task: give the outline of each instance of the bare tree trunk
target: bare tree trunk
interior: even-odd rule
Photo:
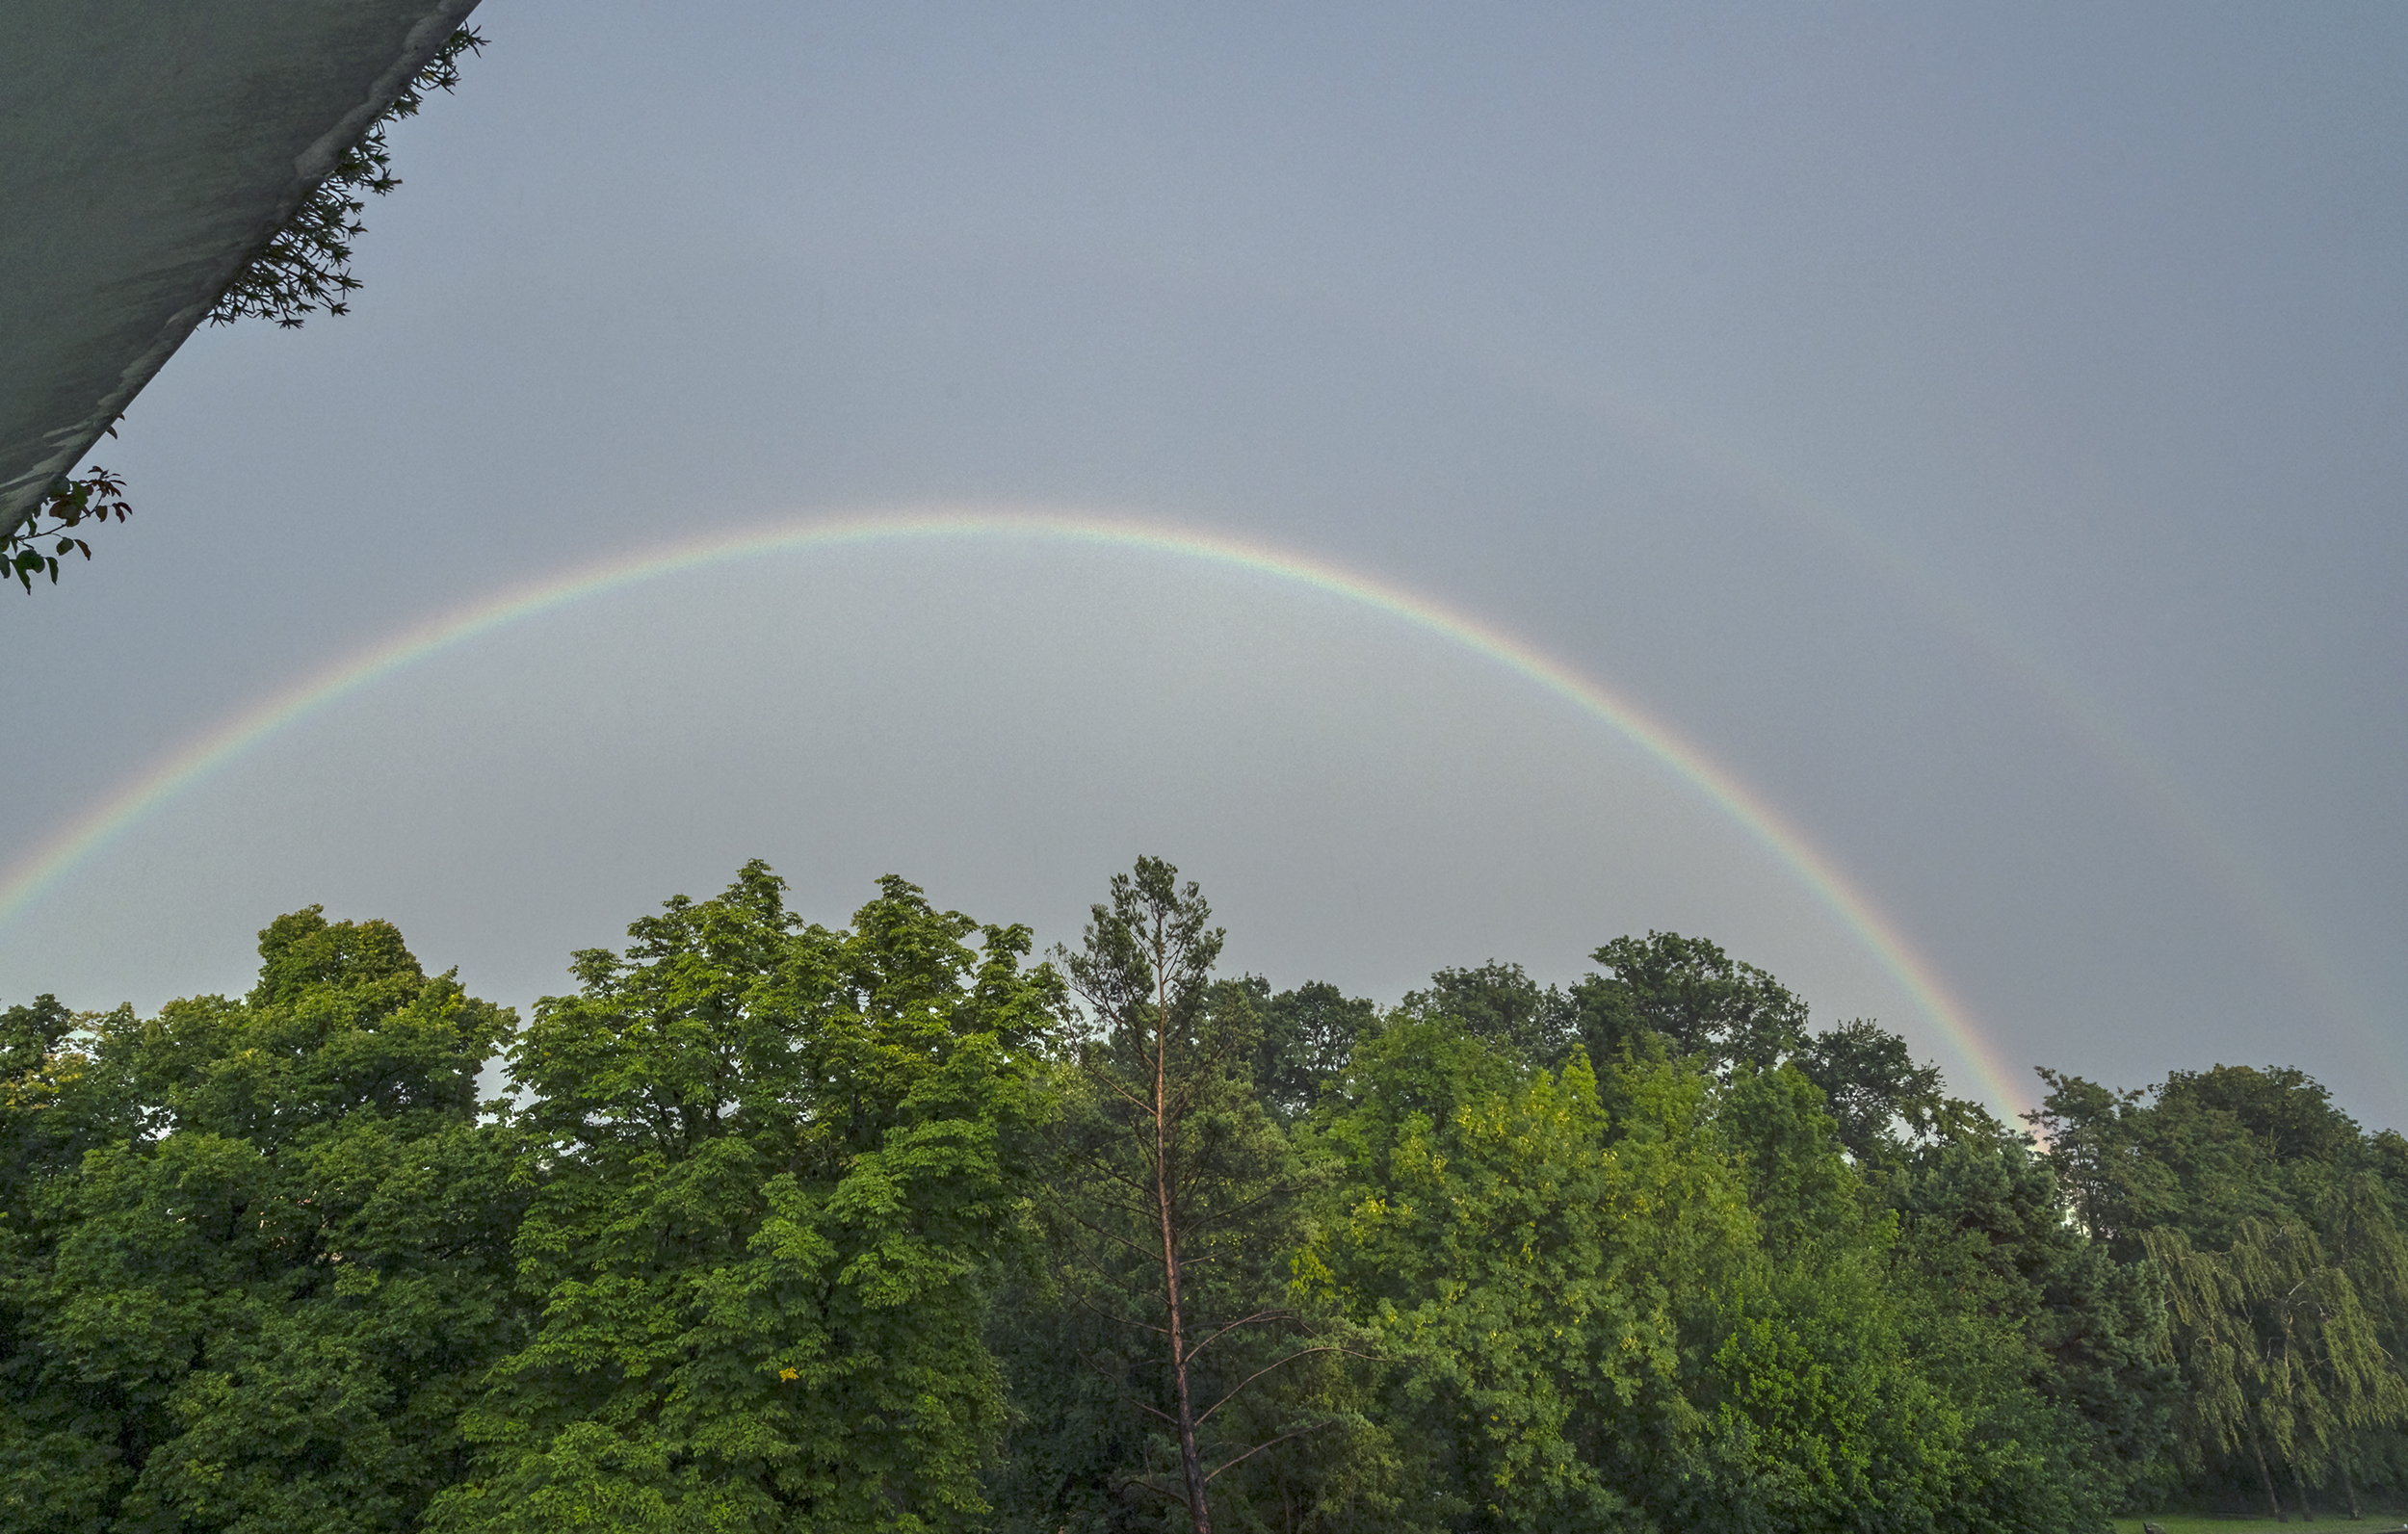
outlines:
[[[1163,1245],[1168,1334],[1176,1398],[1176,1426],[1187,1497],[1194,1534],[1212,1534],[1207,1491],[1195,1432],[1183,1324],[1179,1246],[1172,1196],[1173,1178],[1167,1119],[1166,1062],[1170,1023],[1165,981],[1157,980],[1162,988],[1158,1000],[1154,1094],[1155,1151],[1154,1169]]]
[[[2353,1521],[2361,1520],[2363,1516],[2353,1481],[2344,1465],[2338,1465],[2348,1510],[2348,1518]]]
[[[2295,1457],[2291,1464],[2295,1490],[2302,1521],[2313,1521],[2315,1516],[2309,1501],[2308,1489],[2304,1479],[2304,1472],[2299,1461]]]
[[[2269,1515],[2277,1523],[2288,1521],[2279,1502],[2279,1498],[2253,1423],[2248,1423],[2244,1415],[2244,1425],[2264,1494]]]

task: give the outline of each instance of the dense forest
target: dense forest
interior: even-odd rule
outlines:
[[[1027,927],[981,924],[890,877],[842,930],[804,923],[757,862],[715,899],[672,898],[522,1020],[423,970],[390,923],[291,913],[264,930],[253,990],[95,1015],[43,998],[0,1012],[0,1524],[14,1530],[2094,1530],[2125,1507],[2221,1506],[2302,1519],[2394,1505],[2408,1477],[2408,1140],[2361,1129],[2296,1071],[2224,1065],[2127,1091],[2055,1073],[2029,1127],[2001,1124],[1872,1022],[1812,1028],[1804,1001],[1711,942],[1661,932],[1606,943],[1579,983],[1542,988],[1512,963],[1441,972],[1395,1005],[1217,972],[1221,938],[1196,887],[1146,858],[1112,882],[1078,949],[1036,959]],[[500,1059],[508,1092],[480,1103],[480,1076]]]

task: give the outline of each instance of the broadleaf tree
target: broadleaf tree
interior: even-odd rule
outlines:
[[[388,923],[330,923],[315,908],[278,918],[262,935],[260,983],[242,1001],[208,996],[172,1002],[149,1020],[120,1010],[69,1035],[35,1017],[51,1048],[10,1079],[12,1105],[31,1107],[42,1148],[82,1141],[80,1157],[34,1163],[0,1295],[7,1334],[0,1389],[0,1524],[22,1529],[405,1530],[459,1468],[458,1416],[481,1373],[517,1336],[508,1255],[516,1213],[506,1145],[477,1119],[477,1074],[510,1027],[507,1011],[466,997],[452,975],[427,976]],[[94,1112],[93,1092],[114,1096],[114,1111]]]
[[[717,898],[678,898],[630,927],[630,949],[578,954],[579,992],[542,1001],[510,1056],[532,1200],[517,1238],[519,1283],[541,1318],[527,1345],[496,1365],[485,1397],[462,1418],[476,1453],[472,1473],[435,1507],[432,1526],[450,1530],[657,1529],[899,1533],[974,1527],[986,1511],[979,1478],[1003,1430],[1003,1383],[984,1338],[1000,1262],[1022,1230],[1033,1137],[1044,1110],[1034,1069],[1061,999],[1055,972],[1022,966],[1030,933],[934,908],[917,888],[891,876],[843,931],[806,923],[787,907],[782,881],[756,860]]]

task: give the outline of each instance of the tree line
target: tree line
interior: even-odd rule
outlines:
[[[2076,1530],[2126,1506],[2254,1501],[2279,1517],[2352,1512],[2408,1485],[2408,1141],[2360,1129],[2297,1071],[2219,1066],[2129,1092],[2053,1073],[2031,1133],[2002,1124],[1869,1021],[1814,1030],[1798,997],[1710,942],[1662,932],[1605,944],[1579,983],[1543,988],[1511,963],[1444,971],[1395,1005],[1217,972],[1222,938],[1197,887],[1151,857],[1112,880],[1077,948],[1034,960],[1028,927],[979,923],[891,876],[842,929],[803,922],[760,862],[713,899],[671,898],[521,1020],[423,969],[389,923],[295,912],[267,927],[251,992],[82,1015],[46,997],[0,1012],[0,1525],[24,1530]],[[510,1092],[480,1104],[479,1074],[500,1057]]]

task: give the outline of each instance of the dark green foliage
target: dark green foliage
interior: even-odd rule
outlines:
[[[1492,960],[1475,969],[1443,969],[1432,975],[1429,988],[1407,994],[1397,1010],[1405,1017],[1447,1019],[1470,1034],[1516,1052],[1535,1062],[1556,1063],[1578,1037],[1573,1002],[1557,987],[1541,988],[1528,976],[1520,965]]]
[[[713,900],[675,899],[631,927],[629,949],[576,954],[577,993],[542,1001],[528,1027],[424,971],[391,925],[297,911],[268,925],[251,992],[93,1016],[46,997],[0,1011],[0,1528],[38,1530],[666,1530],[1325,1531],[2090,1531],[2136,1496],[2340,1512],[2408,1478],[2408,1140],[2362,1131],[2297,1071],[2215,1066],[2133,1093],[2045,1072],[2044,1149],[1958,1099],[1895,1035],[1863,1021],[1810,1034],[1802,1001],[1708,942],[1660,933],[1613,942],[1567,993],[1503,962],[1446,972],[1389,1010],[1324,986],[1212,978],[1221,938],[1196,887],[1142,858],[1062,965],[1027,967],[1030,934],[940,910],[895,877],[841,930],[802,923],[757,862]],[[513,1101],[477,1105],[477,1073],[507,1043]]]
[[[1903,1039],[1867,1020],[1854,1020],[1809,1038],[1797,1052],[1795,1066],[1822,1091],[1842,1144],[1861,1164],[1888,1163],[1900,1158],[1906,1139],[1926,1137],[1938,1131],[1946,1103],[1940,1071],[1932,1064],[1916,1065]]]
[[[464,997],[450,976],[428,978],[384,923],[327,923],[314,909],[281,919],[262,935],[263,983],[248,1002],[207,997],[174,1003],[147,1022],[120,1012],[66,1032],[53,1004],[12,1010],[11,1140],[39,1149],[19,1166],[6,1283],[6,1417],[0,1420],[0,1503],[13,1528],[406,1529],[458,1464],[457,1420],[481,1370],[515,1334],[507,1255],[515,1210],[507,1157],[474,1120],[475,1074],[510,1028],[509,1015]]]
[[[1604,970],[1572,987],[1577,1031],[1596,1060],[1644,1054],[1656,1048],[1697,1060],[1719,1075],[1741,1062],[1773,1064],[1785,1059],[1806,1041],[1807,1006],[1762,970],[1731,958],[1710,941],[1653,931],[1644,940],[1622,937],[1597,949],[1591,958]]]
[[[0,1009],[0,1239],[27,1228],[34,1196],[52,1180],[76,1168],[84,1153],[135,1131],[138,1112],[116,1083],[103,1078],[93,1052],[95,1019],[74,1015],[53,996],[41,995],[34,1002]]]
[[[2206,1245],[2227,1246],[2246,1220],[2282,1221],[2296,1212],[2335,1172],[2372,1161],[2356,1125],[2332,1106],[2325,1089],[2293,1069],[2218,1066],[2205,1072],[2175,1072],[2153,1092],[2117,1091],[2045,1070],[2040,1074],[2051,1089],[2035,1121],[2085,1226],[2132,1250],[2145,1229],[2176,1224]]]
[[[2396,1134],[2368,1135],[2331,1105],[2326,1089],[2293,1069],[2219,1066],[2201,1072],[2174,1072],[2153,1091],[2112,1091],[2081,1079],[2042,1072],[2051,1089],[2036,1119],[2082,1223],[2126,1260],[2149,1260],[2163,1277],[2169,1301],[2170,1358],[2181,1366],[2171,1473],[2203,1490],[2218,1482],[2251,1488],[2261,1509],[2311,1507],[2313,1491],[2347,1502],[2367,1484],[2398,1484],[2408,1395],[2408,1211],[2395,1183]]]
[[[1911,1309],[1908,1330],[1918,1354],[1973,1416],[1974,1437],[1996,1453],[2021,1455],[2037,1470],[2019,1498],[2035,1526],[2074,1526],[2115,1508],[2166,1444],[2177,1381],[2167,1360],[2162,1282],[2150,1264],[2122,1261],[2066,1222],[2053,1174],[2022,1142],[2002,1135],[1989,1140],[1957,1140],[1929,1147],[1885,1181],[1900,1228],[1893,1263]]]
[[[1446,1529],[1664,1528],[1795,1529],[2082,1527],[2105,1512],[2102,1497],[2061,1486],[2070,1431],[2027,1387],[2022,1437],[1926,1360],[1915,1271],[1892,1260],[1894,1224],[1871,1205],[1834,1142],[1818,1089],[1792,1070],[1747,1071],[1725,1084],[1663,1058],[1616,1068],[1622,1122],[1610,1123],[1581,1051],[1554,1075],[1440,1020],[1395,1022],[1361,1052],[1325,1129],[1350,1178],[1303,1268],[1375,1339],[1381,1358],[1374,1419],[1397,1447],[1386,1495]],[[2026,1358],[2016,1320],[1986,1320],[1989,1343]]]
[[[1291,991],[1271,995],[1269,982],[1251,975],[1219,984],[1243,990],[1243,1002],[1251,1011],[1257,1037],[1254,1055],[1254,1077],[1257,1094],[1265,1108],[1282,1123],[1294,1123],[1315,1106],[1323,1088],[1336,1082],[1347,1069],[1357,1042],[1378,1026],[1377,1005],[1368,999],[1349,998],[1326,982],[1308,982]]]
[[[1316,1178],[1256,1093],[1263,1030],[1259,984],[1213,985],[1209,976],[1222,941],[1199,891],[1160,859],[1141,858],[1132,872],[1112,878],[1110,903],[1094,906],[1082,950],[1060,954],[1086,1016],[1060,1079],[1061,1117],[1055,1185],[1043,1210],[1055,1250],[1056,1315],[1031,1318],[1046,1348],[1093,1377],[1070,1382],[1055,1375],[1045,1436],[1024,1436],[1017,1480],[1024,1496],[1046,1486],[1042,1514],[1058,1527],[1115,1527],[1165,1520],[1167,1525],[1208,1530],[1213,1503],[1247,1502],[1246,1488],[1274,1482],[1316,1505],[1324,1497],[1296,1473],[1322,1445],[1297,1440],[1341,1437],[1345,1417],[1314,1394],[1311,1365],[1346,1345],[1289,1293],[1290,1261],[1302,1242],[1303,1199]]]
[[[1775,1254],[1788,1254],[1852,1229],[1858,1223],[1857,1180],[1838,1155],[1834,1126],[1819,1089],[1795,1068],[1785,1066],[1739,1071],[1713,1102],[1714,1132],[1741,1168],[1762,1238]]]
[[[806,925],[785,909],[780,881],[756,861],[721,897],[678,899],[632,926],[629,954],[579,953],[580,993],[544,1001],[510,1053],[532,1201],[515,1241],[520,1287],[541,1317],[528,1344],[500,1363],[462,1425],[475,1453],[466,1482],[446,1492],[430,1524],[450,1529],[917,1530],[972,1526],[984,1510],[978,1472],[1003,1429],[1002,1383],[983,1340],[988,1301],[1018,1231],[1031,1131],[1042,1112],[1032,1073],[1061,995],[1053,972],[1019,968],[1030,935],[931,908],[917,889],[892,876],[846,932]]]

